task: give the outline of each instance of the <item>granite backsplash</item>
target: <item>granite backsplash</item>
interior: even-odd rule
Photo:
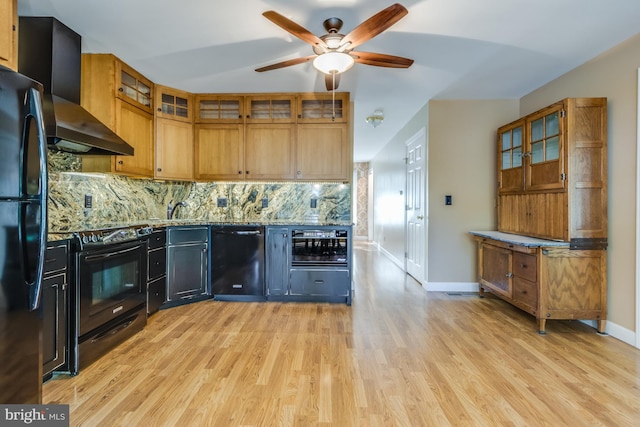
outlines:
[[[176,182],[132,178],[111,174],[81,173],[81,158],[72,154],[49,151],[49,231],[53,233],[103,227],[124,222],[139,222],[166,218],[167,203],[185,201],[187,206],[176,209],[175,218],[203,220],[214,222],[279,222],[286,221],[305,223],[309,222],[328,223],[351,221],[351,185],[329,182]],[[86,207],[86,195],[91,197],[91,207]],[[226,207],[218,206],[226,202]]]

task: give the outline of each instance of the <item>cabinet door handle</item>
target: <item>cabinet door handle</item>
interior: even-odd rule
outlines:
[[[324,284],[324,280],[316,280],[313,282],[317,285],[321,285]]]
[[[521,264],[520,267],[524,269],[528,268],[529,267],[525,264]]]
[[[506,277],[511,278],[513,277],[513,273],[511,272],[510,272],[506,274]]]

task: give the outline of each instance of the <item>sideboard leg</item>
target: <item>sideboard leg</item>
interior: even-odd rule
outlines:
[[[546,333],[545,326],[546,328],[546,319],[544,318],[539,318],[537,319],[538,329],[538,333],[541,335],[545,335]]]
[[[606,320],[598,320],[597,323],[597,328],[598,334],[603,335],[608,335],[606,331]]]

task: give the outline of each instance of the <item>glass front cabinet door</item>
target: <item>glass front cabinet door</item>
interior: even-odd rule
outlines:
[[[525,120],[519,120],[510,124],[504,126],[498,129],[498,189],[500,194],[506,193],[524,191],[523,151],[524,149],[524,140]]]
[[[563,153],[563,123],[565,112],[563,104],[559,103],[542,110],[536,114],[528,117],[527,122],[528,141],[529,145],[525,163],[526,169],[526,190],[545,190],[563,189],[565,180]]]

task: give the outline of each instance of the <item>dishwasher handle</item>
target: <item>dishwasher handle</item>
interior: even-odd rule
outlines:
[[[213,234],[230,235],[259,235],[263,233],[259,230],[213,230],[212,232]]]

